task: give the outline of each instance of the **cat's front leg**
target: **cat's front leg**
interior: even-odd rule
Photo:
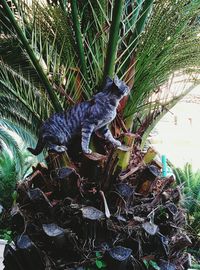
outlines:
[[[88,124],[83,126],[81,131],[82,135],[81,145],[82,147],[82,151],[86,154],[91,154],[92,152],[91,148],[90,150],[89,147],[90,139],[93,131],[94,131],[95,126],[90,124],[90,125]]]
[[[114,146],[119,147],[121,146],[121,142],[120,141],[115,139],[112,134],[107,125],[106,125],[102,127],[98,130],[99,133],[103,135],[103,137],[114,145]]]

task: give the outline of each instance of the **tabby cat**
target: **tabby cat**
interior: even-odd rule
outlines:
[[[48,119],[44,123],[40,129],[39,134],[39,139],[35,149],[29,148],[28,149],[33,155],[39,155],[45,146],[51,151],[59,153],[66,151],[70,141],[76,134],[81,134],[81,145],[83,153],[89,154],[92,152],[89,148],[90,139],[93,132],[97,132],[117,147],[121,146],[121,142],[113,138],[112,134],[108,128],[108,124],[115,118],[118,105],[120,100],[129,93],[129,87],[115,75],[114,81],[108,76],[103,91],[96,94],[91,100],[80,103],[72,107],[70,110],[54,114]]]

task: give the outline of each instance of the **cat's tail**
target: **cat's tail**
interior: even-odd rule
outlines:
[[[35,149],[29,147],[26,149],[34,155],[39,155],[42,151],[44,148],[45,144],[42,137],[40,135]]]

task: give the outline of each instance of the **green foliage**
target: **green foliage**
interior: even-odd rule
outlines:
[[[7,241],[7,243],[10,243],[12,240],[12,231],[4,229],[5,230],[0,230],[0,238]]]
[[[47,113],[49,108],[47,99],[41,95],[38,89],[34,87],[30,80],[25,79],[20,73],[15,71],[0,61],[0,85],[1,89],[0,98],[0,116],[7,119],[16,125],[18,125],[28,131],[34,134],[37,127],[41,124],[41,120],[45,117]],[[41,106],[42,101],[44,108],[43,110]],[[35,126],[33,127],[32,122]]]
[[[143,259],[143,262],[146,268],[148,269],[149,268],[149,264],[147,260],[145,259]]]
[[[183,188],[184,194],[184,206],[187,210],[188,216],[188,225],[192,228],[196,235],[200,233],[200,170],[199,170],[195,172],[192,170],[192,165],[187,163],[184,167],[183,169],[179,168],[174,168],[174,174],[175,172],[177,182],[179,185],[183,185],[184,189]]]
[[[156,262],[152,260],[150,260],[149,263],[150,267],[151,265],[153,269],[160,270],[160,268]]]
[[[0,155],[0,201],[2,205],[6,208],[10,208],[12,204],[13,199],[12,198],[12,194],[14,190],[18,176],[16,169],[16,165],[13,159],[12,159],[7,151],[3,151]]]
[[[96,267],[99,269],[102,269],[106,267],[106,265],[104,261],[102,260],[97,259],[95,263],[96,263]]]
[[[0,127],[0,141],[1,145],[0,156],[0,203],[6,208],[11,208],[12,203],[16,201],[16,195],[14,191],[15,187],[18,180],[22,180],[30,171],[30,170],[35,158],[34,158],[26,151],[22,148],[20,148],[16,140],[12,136],[7,129]]]
[[[61,111],[62,108],[54,91],[45,73],[45,71],[42,65],[38,60],[37,55],[37,53],[31,45],[30,45],[23,28],[21,28],[17,20],[17,19],[10,8],[6,0],[2,0],[2,4],[5,14],[9,20],[12,24],[12,26],[14,29],[27,54],[28,54],[29,58],[35,69],[41,82],[44,86],[46,91],[49,96],[49,98],[51,101],[55,111]]]
[[[15,124],[7,119],[0,119],[0,127],[4,128],[13,132],[19,136],[25,144],[30,146],[33,147],[35,146],[37,138],[33,136],[33,134],[24,129],[22,125],[19,125]]]
[[[162,0],[154,3],[152,14],[144,31],[138,45],[137,56],[137,60],[135,68],[135,80],[132,93],[125,110],[125,117],[136,114],[140,119],[141,122],[148,117],[149,113],[156,111],[160,111],[166,113],[165,107],[167,106],[180,95],[184,94],[185,89],[179,89],[180,92],[170,98],[167,92],[171,89],[165,84],[169,79],[170,75],[180,71],[184,74],[189,74],[195,71],[192,67],[196,67],[196,71],[197,73],[200,62],[199,51],[200,53],[199,30],[199,25],[197,18],[199,13],[200,3],[199,1],[192,1],[180,0],[176,1],[170,0],[166,1]],[[137,130],[139,122],[135,124],[134,129]],[[150,99],[153,93],[155,94],[154,99]],[[156,120],[156,116],[152,117]],[[151,121],[153,124],[154,120]]]
[[[191,268],[187,269],[190,270],[190,269],[193,270],[191,269],[195,270],[200,269],[200,265],[198,264],[192,264]]]
[[[101,253],[100,252],[96,252],[96,261],[95,262],[97,269],[102,269],[106,268],[106,264],[102,257]]]
[[[153,269],[160,270],[160,268],[157,263],[153,260],[146,261],[148,260],[144,259],[143,262],[146,268],[147,269],[151,269],[149,268]]]
[[[12,152],[15,157],[15,159],[16,169],[20,171],[22,168],[22,159],[19,147],[16,141],[8,131],[9,130],[7,130],[0,126],[0,142],[6,144],[6,145]],[[3,149],[3,144],[2,147]]]

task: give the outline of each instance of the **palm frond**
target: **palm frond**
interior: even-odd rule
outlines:
[[[7,148],[4,148],[0,153],[0,200],[2,204],[3,204],[5,208],[10,208],[12,204],[13,200],[12,198],[12,194],[15,188],[15,186],[18,180],[24,179],[29,171],[30,174],[31,165],[37,160],[32,157],[30,157],[30,153],[28,153],[22,149],[20,151],[20,158],[22,163],[22,167],[20,171],[16,166],[16,160],[17,158],[14,152],[10,153]],[[0,133],[1,135],[1,130]]]
[[[6,152],[5,150],[0,153],[0,198],[1,204],[3,204],[5,208],[10,208],[12,204],[12,193],[14,190],[16,184],[17,178],[16,166],[14,161],[7,151]]]
[[[11,131],[12,132],[11,136],[16,136],[16,135],[23,141],[23,145],[20,146],[20,154],[22,157],[23,164],[22,165],[22,169],[20,177],[22,178],[24,174],[25,162],[26,159],[30,159],[30,153],[25,151],[25,150],[28,146],[34,148],[38,139],[37,136],[37,129],[34,128],[34,127],[31,129],[27,127],[26,122],[24,128],[22,121],[19,121],[19,123],[14,123],[17,122],[13,118],[11,122],[7,119],[0,119],[0,127],[1,127],[10,132]],[[44,156],[42,153],[39,155],[33,160],[32,161],[36,163],[38,161],[44,161]],[[30,168],[30,164],[29,162],[29,166]]]
[[[44,119],[48,116],[50,108],[51,108],[49,103],[47,97],[43,95],[38,89],[34,87],[30,80],[25,79],[21,74],[16,72],[0,61],[0,80],[1,92],[0,97],[6,101],[6,99],[10,99],[10,103],[11,102],[16,100],[18,106],[20,103],[20,107],[25,110],[24,111],[28,113],[32,116],[36,123],[41,123],[42,119]],[[43,109],[41,105],[42,100],[44,107]]]
[[[18,171],[22,170],[22,160],[20,150],[18,145],[15,139],[9,134],[8,130],[7,130],[1,126],[0,127],[0,140],[2,140],[10,151],[12,152],[15,158],[16,168]]]
[[[41,85],[39,78],[36,72],[26,54],[25,54],[20,46],[18,39],[16,37],[8,36],[4,36],[0,34],[0,57],[1,61],[14,70],[14,71],[22,73],[24,77],[28,80],[31,77],[32,82],[34,82],[35,86],[39,88]]]
[[[200,191],[199,193],[200,187],[200,172],[199,170],[195,171],[193,171],[192,165],[188,163],[187,162],[183,168],[173,168],[177,181],[178,184],[184,184],[184,199],[183,201],[184,205],[188,212],[188,224],[192,227],[196,234],[200,232],[199,220],[200,222],[200,214],[199,216],[200,206],[199,202],[200,196]]]
[[[3,6],[0,5],[0,23],[1,21],[0,26],[0,33],[9,34],[13,29],[12,23],[10,21],[7,17],[5,13],[5,11],[3,7]]]
[[[7,105],[10,100],[8,99],[7,98],[5,103],[5,99],[0,98],[0,117],[7,120],[11,121],[13,124],[21,126],[24,129],[28,132],[36,135],[37,131],[37,124],[35,127],[31,121],[31,117],[25,113],[23,108],[19,114],[19,106],[17,106],[21,104],[17,104],[15,100],[12,104]],[[6,110],[5,108],[6,105]],[[14,106],[16,107],[13,107]]]
[[[57,97],[51,86],[51,85],[47,77],[44,72],[43,68],[42,67],[38,61],[35,53],[33,49],[30,45],[28,40],[25,34],[24,33],[22,28],[20,28],[19,24],[5,0],[2,0],[2,3],[1,3],[7,16],[12,24],[12,25],[16,32],[20,41],[23,45],[23,47],[28,55],[33,65],[37,72],[39,77],[45,88],[48,94],[53,106],[55,110],[59,111],[62,109]]]
[[[6,119],[0,119],[0,126],[9,130],[15,133],[23,140],[24,144],[25,144],[31,147],[34,147],[36,143],[37,137],[33,134],[22,128],[22,126],[20,126]]]
[[[200,3],[196,1],[177,1],[175,5],[173,1],[159,1],[155,3],[152,15],[140,41],[138,45],[135,79],[135,82],[133,90],[125,111],[125,117],[129,115],[137,112],[139,106],[146,103],[152,93],[166,82],[169,78],[169,76],[179,70],[182,70],[186,73],[190,72],[192,67],[196,67],[200,65],[199,56],[200,46],[198,32],[200,27],[190,21],[197,17],[200,7]]]

